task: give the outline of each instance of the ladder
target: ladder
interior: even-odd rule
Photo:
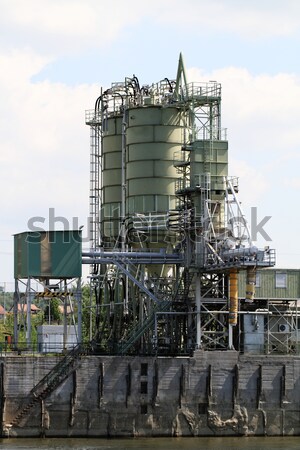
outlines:
[[[13,427],[19,426],[22,419],[26,417],[37,403],[46,398],[66,379],[71,375],[78,366],[81,356],[87,354],[87,351],[83,351],[81,343],[77,345],[77,346],[66,354],[63,359],[58,362],[50,371],[47,375],[38,382],[30,392],[25,403],[17,412],[10,424]]]

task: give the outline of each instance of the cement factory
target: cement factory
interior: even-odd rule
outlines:
[[[272,435],[300,434],[299,403],[294,403],[299,391],[298,290],[290,291],[300,278],[291,271],[274,270],[275,250],[269,247],[257,248],[252,241],[250,228],[240,204],[238,177],[229,175],[227,130],[221,124],[221,86],[217,81],[188,82],[181,54],[175,78],[142,85],[136,74],[101,90],[93,108],[86,111],[85,120],[90,132],[89,250],[82,250],[82,230],[47,231],[38,233],[29,231],[15,235],[14,351],[1,358],[0,387],[1,392],[2,436],[131,436]],[[63,325],[43,324],[37,329],[39,357],[31,355],[31,307],[39,297],[51,302],[55,296],[63,303]],[[89,266],[89,292],[87,336],[83,340],[82,265]],[[23,312],[28,346],[23,352],[19,351],[20,308]],[[267,284],[277,287],[279,295],[264,290]],[[33,288],[34,279],[39,283],[39,291]],[[67,317],[68,307],[72,318],[71,326]]]
[[[86,121],[91,131],[91,184],[90,189],[91,251],[83,254],[83,264],[91,264],[91,282],[96,298],[96,327],[95,342],[99,349],[115,354],[190,354],[193,350],[201,348],[205,350],[240,348],[239,333],[235,331],[238,321],[238,296],[241,296],[241,312],[258,309],[254,299],[257,268],[272,267],[275,263],[275,251],[271,249],[257,249],[252,242],[249,228],[238,199],[238,179],[228,175],[228,143],[225,129],[221,126],[221,86],[218,82],[188,83],[181,55],[176,80],[165,79],[151,85],[140,85],[138,77],[127,78],[121,83],[112,83],[111,88],[101,92],[93,110],[87,111]],[[238,274],[245,270],[247,280],[245,292],[238,294]]]

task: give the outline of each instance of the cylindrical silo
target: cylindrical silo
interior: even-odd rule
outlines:
[[[119,235],[120,227],[121,206],[122,164],[122,116],[114,116],[105,119],[102,136],[102,197],[101,224],[101,231],[102,245],[107,248],[114,246]]]
[[[143,239],[146,247],[163,247],[167,245],[164,241],[165,231],[163,230],[164,218],[169,210],[175,209],[175,181],[179,176],[173,163],[174,153],[182,148],[184,133],[184,111],[178,107],[157,105],[145,106],[128,109],[128,126],[126,132],[126,212],[128,217],[138,216],[140,221],[140,228],[144,230]]]

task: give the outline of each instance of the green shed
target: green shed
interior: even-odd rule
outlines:
[[[82,236],[80,230],[70,230],[66,231],[27,231],[14,235],[14,276],[16,279],[32,277],[39,278],[54,278],[63,279],[80,277],[82,272],[82,265],[81,261],[82,255]]]

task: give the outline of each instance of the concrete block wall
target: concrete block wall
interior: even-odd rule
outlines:
[[[293,356],[241,355],[235,351],[213,352],[198,351],[190,358],[88,356],[82,358],[75,371],[53,392],[41,404],[37,404],[18,426],[8,426],[33,386],[58,362],[59,357],[41,357],[15,356],[2,358],[0,362],[3,388],[1,407],[3,427],[2,434],[13,436],[175,436],[246,435],[300,435],[300,358]]]

